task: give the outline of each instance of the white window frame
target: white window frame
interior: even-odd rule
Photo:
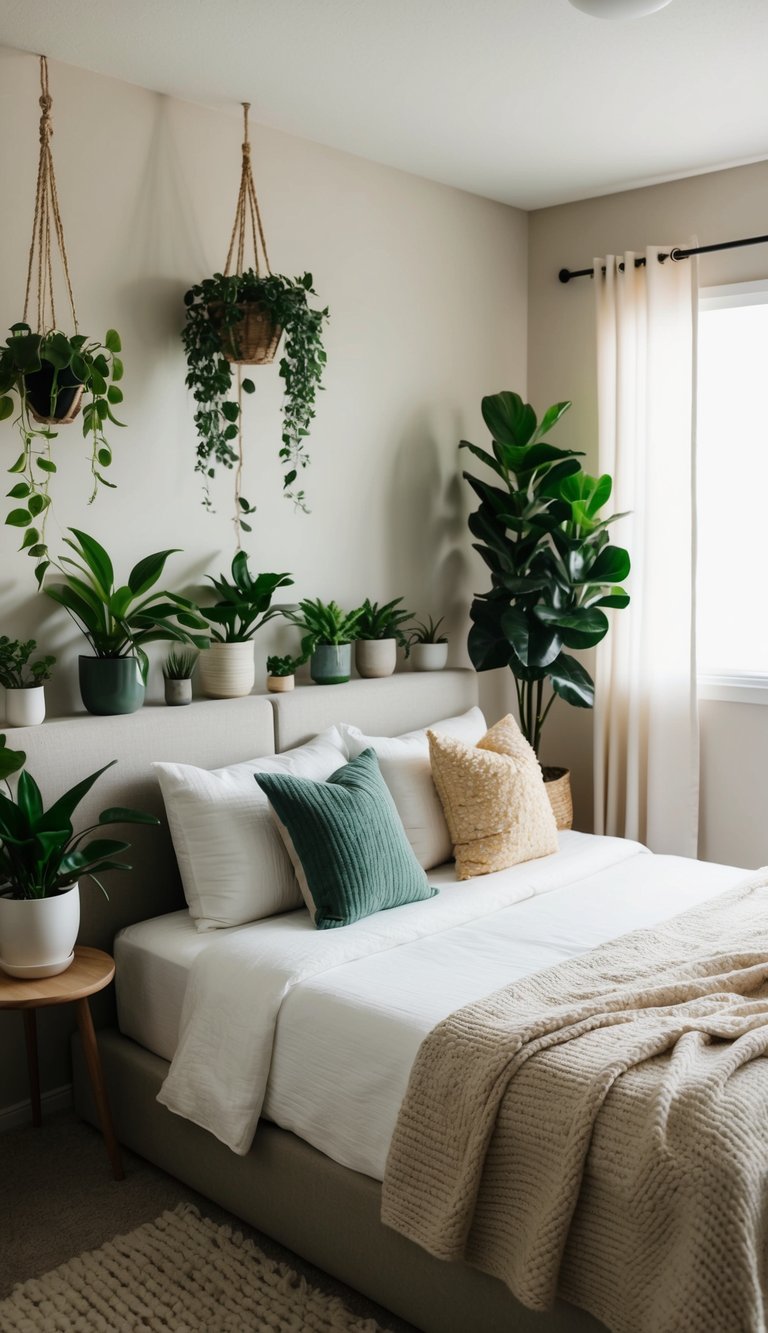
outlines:
[[[697,683],[698,699],[706,700],[768,705],[768,674],[727,672],[723,673],[711,673],[699,672]],[[698,304],[700,310],[708,310],[758,304],[768,304],[768,279],[758,279],[745,282],[719,285],[700,289]]]

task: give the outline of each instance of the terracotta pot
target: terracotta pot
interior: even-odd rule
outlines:
[[[255,678],[254,645],[252,640],[226,643],[215,643],[200,653],[198,661],[199,678],[203,692],[208,698],[234,698],[248,696],[253,689]]]
[[[358,673],[362,678],[382,678],[392,675],[395,671],[397,660],[397,642],[393,637],[378,640],[362,639],[357,640],[355,644],[355,662]]]
[[[16,900],[0,895],[0,969],[11,976],[31,979],[56,975],[66,970],[71,965],[80,922],[79,885],[70,888],[49,898]]]
[[[41,724],[44,720],[46,711],[44,686],[40,685],[26,688],[6,688],[6,703],[5,712],[7,725],[14,726],[29,726]]]

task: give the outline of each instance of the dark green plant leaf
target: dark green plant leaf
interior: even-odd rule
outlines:
[[[32,516],[28,509],[21,508],[17,508],[10,511],[5,520],[6,525],[17,527],[25,527],[32,521]]]
[[[590,675],[576,660],[565,653],[561,653],[558,659],[550,666],[549,675],[553,690],[568,703],[578,707],[591,708],[594,704],[594,683]]]

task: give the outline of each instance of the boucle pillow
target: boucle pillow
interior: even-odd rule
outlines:
[[[378,911],[433,897],[437,891],[428,882],[411,849],[390,794],[382,778],[375,752],[371,748],[320,782],[278,774],[255,773],[255,781],[268,798],[297,873],[297,877],[315,925],[320,929],[342,927]]]
[[[340,723],[339,730],[352,760],[369,748],[374,748],[378,758],[381,774],[389,789],[408,838],[420,865],[427,870],[452,859],[452,841],[432,777],[426,728],[391,737],[365,735],[358,727]],[[438,734],[452,736],[468,745],[476,745],[486,730],[487,725],[481,709],[473,707],[464,714],[444,719],[433,724],[431,729]]]
[[[458,878],[462,880],[492,872],[558,851],[556,824],[535,753],[521,733],[511,714],[492,727],[472,748],[454,739],[428,731],[433,776],[453,841]]]
[[[294,750],[210,771],[184,764],[157,762],[152,765],[159,780],[188,908],[198,931],[235,926],[301,907],[303,902],[292,866],[270,813],[269,801],[254,782],[254,773],[285,773],[323,780],[346,760],[346,749],[337,729],[331,728]]]

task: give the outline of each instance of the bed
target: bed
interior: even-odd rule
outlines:
[[[450,864],[429,872],[440,896],[383,913],[340,931],[314,933],[304,912],[199,935],[185,910],[165,840],[160,850],[144,837],[135,857],[141,887],[130,908],[114,889],[115,907],[87,920],[83,939],[110,947],[116,929],[118,1023],[101,1028],[100,1045],[119,1137],[124,1143],[324,1269],[429,1333],[496,1333],[496,1329],[597,1330],[604,1326],[580,1309],[559,1301],[548,1315],[535,1315],[519,1304],[499,1281],[461,1263],[443,1264],[379,1221],[383,1167],[410,1071],[422,1040],[449,1013],[512,981],[720,894],[743,878],[743,870],[651,855],[640,844],[567,832],[554,856],[460,884]],[[388,736],[463,711],[476,701],[476,678],[469,672],[446,672],[437,677],[410,675],[323,690],[309,687],[288,698],[196,705],[194,710],[147,710],[136,731],[122,719],[58,724],[58,753],[63,757],[74,734],[102,747],[107,726],[112,756],[124,749],[130,781],[110,769],[107,802],[160,807],[148,773],[148,758],[171,757],[207,767],[300,744],[329,723],[342,720]],[[201,1013],[211,1012],[210,989],[223,974],[233,979],[210,1034],[210,1058],[240,1068],[249,1048],[237,1046],[244,1013],[259,1013],[270,1058],[247,1070],[254,1092],[249,1114],[260,1118],[251,1149],[248,1116],[234,1123],[225,1097],[215,1113],[173,1114],[157,1101],[177,1052],[182,1010],[193,974]],[[78,1046],[74,1044],[75,1105],[87,1119],[96,1120]],[[243,963],[255,947],[261,962],[257,970]],[[314,942],[313,963],[306,967],[307,947]]]

